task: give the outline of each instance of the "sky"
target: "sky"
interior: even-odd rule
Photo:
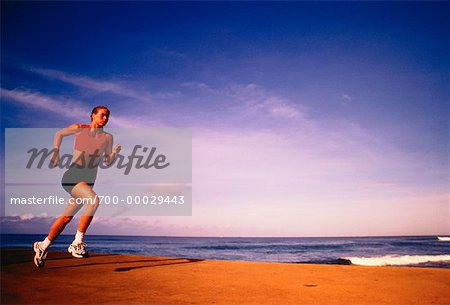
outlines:
[[[188,128],[192,130],[192,216],[97,217],[89,229],[91,234],[187,236],[332,236],[429,235],[450,234],[450,113],[449,104],[450,4],[445,2],[113,2],[29,2],[1,1],[1,127],[3,143],[5,128],[60,128],[76,123],[89,123],[90,109],[99,104],[106,104],[112,112],[108,128]],[[2,218],[2,231],[13,233],[46,233],[54,217],[28,214]],[[74,220],[65,234],[77,228]]]

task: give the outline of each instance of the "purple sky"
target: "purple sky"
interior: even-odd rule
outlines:
[[[96,234],[214,236],[312,236],[450,234],[449,99],[448,75],[449,67],[449,3],[307,3],[303,2],[223,3],[137,2],[133,3],[33,2],[2,2],[1,99],[2,130],[15,127],[63,127],[75,123],[87,123],[91,107],[105,103],[112,111],[109,127],[187,127],[192,129],[193,167],[193,215],[188,217],[97,218],[90,230]],[[42,214],[2,219],[5,232],[46,233],[52,219]]]

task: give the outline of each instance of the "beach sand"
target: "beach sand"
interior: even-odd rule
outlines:
[[[210,260],[106,254],[94,254],[84,259],[74,259],[67,252],[50,251],[45,267],[41,269],[36,268],[32,261],[34,253],[26,249],[11,249],[3,248],[1,252],[1,304],[260,304],[421,304],[450,304],[450,269],[394,267],[371,267],[336,265],[289,264]]]

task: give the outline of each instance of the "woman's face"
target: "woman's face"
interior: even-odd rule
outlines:
[[[92,122],[98,126],[101,127],[105,126],[107,123],[109,118],[109,114],[107,110],[102,108],[101,108],[97,110],[97,113],[93,114],[92,117]]]

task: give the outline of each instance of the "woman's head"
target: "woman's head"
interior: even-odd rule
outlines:
[[[109,117],[110,113],[109,109],[105,106],[98,106],[94,107],[91,113],[91,122],[95,123],[97,126],[102,127],[107,124]]]

